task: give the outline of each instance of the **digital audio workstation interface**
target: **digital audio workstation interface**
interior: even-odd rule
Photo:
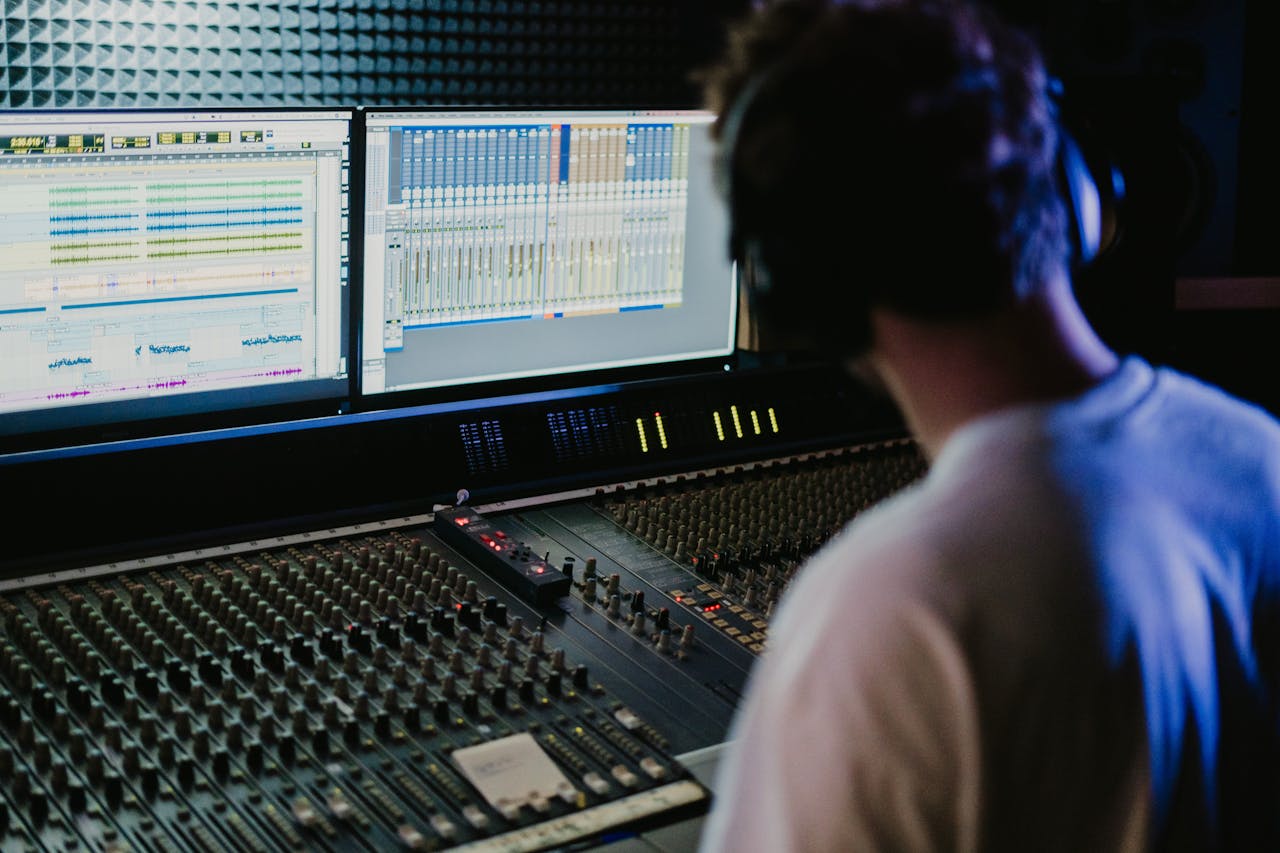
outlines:
[[[425,111],[369,109],[365,117],[365,218],[363,277],[362,388],[368,394],[730,355],[734,342],[734,271],[727,255],[727,219],[711,178],[711,114],[698,111]]]
[[[348,383],[346,339],[350,110],[70,112],[7,114],[0,122],[0,319],[0,423],[5,433],[36,430],[45,425],[106,423],[259,404],[342,396]]]

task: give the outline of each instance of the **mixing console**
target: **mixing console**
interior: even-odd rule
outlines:
[[[440,507],[435,513],[176,554],[164,560],[64,572],[50,583],[12,587],[0,603],[0,840],[5,850],[358,850],[395,849],[534,850],[598,841],[606,832],[705,811],[711,798],[679,756],[722,742],[752,660],[765,646],[769,616],[804,559],[853,515],[919,477],[924,465],[909,441],[888,441],[810,455],[601,487],[579,495],[525,500],[520,506]]]

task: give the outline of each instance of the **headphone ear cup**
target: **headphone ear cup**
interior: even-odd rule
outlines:
[[[1102,201],[1099,189],[1080,146],[1072,134],[1065,127],[1059,127],[1056,169],[1069,222],[1069,229],[1076,265],[1085,266],[1092,262],[1100,252],[1102,239]]]

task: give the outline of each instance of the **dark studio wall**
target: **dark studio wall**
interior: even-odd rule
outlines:
[[[561,105],[684,104],[696,97],[685,75],[688,68],[702,59],[723,4],[657,0],[578,2],[571,0],[322,0],[318,2],[256,2],[252,0],[3,0],[4,65],[0,70],[0,106],[11,108],[236,105],[474,104]]]

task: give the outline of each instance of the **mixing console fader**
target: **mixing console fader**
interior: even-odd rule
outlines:
[[[397,530],[184,562],[145,572],[91,577],[8,594],[0,603],[0,841],[12,850],[355,850],[418,849],[533,850],[575,842],[658,815],[705,808],[707,793],[672,756],[671,717],[689,709],[647,698],[595,654],[428,536]]]
[[[662,824],[707,810],[711,795],[686,764],[686,755],[723,743],[753,661],[767,647],[769,618],[807,556],[857,513],[916,480],[925,465],[909,440],[890,441],[611,485],[502,505],[439,507],[436,512],[90,568],[4,585],[0,604],[0,846],[5,850],[204,851],[537,850],[594,846],[623,829]]]
[[[773,609],[807,557],[859,513],[912,483],[924,473],[926,463],[913,442],[901,438],[805,456],[642,482],[606,490],[589,500],[532,509],[496,518],[547,555],[564,553],[569,561],[585,559],[597,575],[596,565],[606,564],[610,586],[624,590],[618,601],[598,592],[598,584],[577,583],[582,598],[615,612],[622,606],[670,626],[683,621],[678,648],[691,648],[695,632],[701,654],[711,654],[724,661],[715,668],[722,676],[707,682],[736,691],[755,656],[764,649]],[[670,649],[668,638],[659,636],[654,650]]]

